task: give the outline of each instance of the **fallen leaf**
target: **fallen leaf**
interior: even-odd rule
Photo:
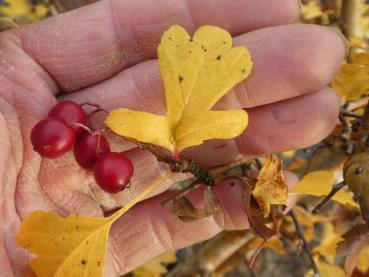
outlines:
[[[287,187],[284,180],[283,172],[282,163],[280,159],[270,154],[266,159],[257,179],[255,186],[252,191],[252,194],[256,200],[259,206],[264,213],[264,217],[268,217],[270,210],[270,205],[281,205],[286,203],[288,194]]]
[[[37,255],[38,257],[30,261],[30,267],[37,276],[58,276],[62,277],[66,276],[71,277],[76,276],[103,276],[108,239],[108,235],[111,225],[127,211],[133,206],[150,194],[159,187],[169,178],[174,174],[171,173],[161,177],[157,180],[148,188],[137,196],[129,203],[111,216],[106,218],[98,218],[73,214],[65,218],[60,216],[54,212],[36,211],[27,216],[22,222],[17,235],[17,244]]]
[[[163,276],[167,273],[167,269],[165,265],[176,262],[177,259],[175,251],[171,251],[163,254],[152,259],[139,267],[132,272],[134,276],[139,277],[159,277]]]
[[[324,196],[328,195],[331,190],[336,178],[334,173],[329,171],[316,171],[307,174],[290,192],[292,194],[299,194],[317,196]],[[336,193],[332,198],[332,200],[351,207],[358,207],[358,205],[352,200],[352,196],[347,192],[342,189]]]
[[[167,116],[163,116],[120,108],[112,111],[106,119],[106,125],[113,131],[119,135],[132,138],[142,142],[161,146],[177,154],[187,147],[198,145],[208,139],[229,139],[240,135],[246,127],[248,122],[247,113],[242,109],[223,111],[210,111],[214,104],[234,86],[250,75],[252,63],[249,51],[244,47],[232,47],[232,36],[226,31],[216,26],[205,26],[198,28],[192,39],[182,27],[175,25],[165,32],[158,48],[158,56],[160,68],[164,83],[167,107]]]

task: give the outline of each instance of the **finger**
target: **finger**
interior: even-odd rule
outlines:
[[[110,77],[121,70],[149,58],[153,58],[161,35],[170,25],[177,24],[182,25],[191,32],[200,25],[209,24],[217,25],[226,28],[235,35],[262,27],[290,23],[298,16],[298,0],[261,0],[257,1],[249,0],[238,1],[226,0],[199,1],[189,0],[162,0],[158,1],[142,0],[125,1],[113,0],[105,0],[59,16],[51,18],[36,24],[28,26],[17,31],[21,39],[24,50],[32,56],[54,79],[65,91],[72,91],[99,82]]]
[[[189,222],[183,222],[173,215],[165,208],[161,206],[160,202],[167,198],[169,194],[161,195],[141,203],[136,206],[119,219],[113,226],[110,235],[110,255],[117,274],[120,275],[129,271],[148,260],[166,251],[182,248],[210,238],[223,230],[247,229],[249,226],[245,212],[242,198],[243,192],[241,185],[236,182],[226,182],[216,188],[216,195],[222,207],[218,213],[211,217]],[[203,203],[202,191],[200,190],[190,193],[189,199],[198,207],[202,207]],[[286,182],[291,187],[297,183],[297,178],[291,174],[286,174]]]
[[[305,147],[321,141],[330,133],[337,121],[339,106],[339,102],[336,96],[330,89],[326,88],[318,92],[276,103],[248,110],[250,123],[245,132],[238,138],[234,140],[216,140],[208,141],[201,145],[184,151],[183,155],[194,160],[205,168],[210,168],[231,163],[248,155],[262,155]],[[134,163],[135,173],[131,181],[132,187],[114,195],[110,195],[104,192],[90,179],[90,186],[94,196],[107,210],[124,205],[150,185],[152,181],[169,172],[169,167],[162,163],[158,162],[152,154],[146,151],[135,148],[125,152]],[[159,190],[155,191],[153,195],[163,192],[175,183],[190,177],[186,175],[177,175],[165,183]],[[122,141],[116,146],[112,141],[113,147],[126,147]],[[70,171],[71,176],[76,176],[76,169]],[[80,180],[75,186],[81,186]],[[54,186],[54,182],[49,182],[50,186]],[[60,196],[65,194],[59,192]],[[64,196],[59,197],[66,200]]]
[[[240,36],[236,38],[237,43],[245,45],[250,48],[254,65],[251,75],[231,92],[221,99],[214,109],[224,109],[246,107],[253,107],[279,101],[318,90],[328,84],[338,71],[345,52],[343,41],[338,34],[327,28],[311,25],[292,25],[275,27],[268,29],[259,30]],[[96,102],[109,110],[114,108],[121,107],[161,114],[165,114],[165,102],[162,82],[157,61],[153,60],[139,64],[120,73],[108,80],[100,84],[67,96],[78,102]]]
[[[190,149],[186,154],[201,164],[207,166],[219,165],[219,162],[228,163],[232,162],[239,154],[248,155],[262,155],[306,147],[318,143],[330,134],[337,122],[339,110],[339,100],[335,93],[328,87],[317,92],[290,99],[288,100],[254,108],[247,110],[249,117],[249,125],[241,136],[233,140],[226,141],[224,140],[210,141],[204,144],[199,148]]]

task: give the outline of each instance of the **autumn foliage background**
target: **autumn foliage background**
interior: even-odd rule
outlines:
[[[318,216],[310,213],[322,197],[328,194],[332,186],[342,174],[342,165],[346,159],[342,139],[331,143],[324,143],[311,149],[280,153],[279,157],[283,159],[285,167],[302,178],[310,172],[309,179],[303,179],[304,183],[299,184],[299,189],[293,192],[304,195],[293,210],[302,228],[312,254],[322,276],[345,276],[348,264],[354,267],[352,276],[369,276],[369,238],[366,242],[367,246],[361,248],[350,261],[341,256],[337,255],[336,248],[343,234],[362,221],[358,208],[352,200],[348,189],[336,196],[337,202],[331,200]],[[261,251],[260,245],[263,241],[260,237],[245,231],[224,232],[209,241],[175,252],[168,252],[150,261],[127,275],[136,277],[149,276],[200,276],[200,268],[206,268],[205,273],[214,276],[293,276],[312,275],[311,266],[290,217],[283,219],[281,234],[266,243]],[[350,45],[349,54],[338,75],[331,85],[341,97],[343,109],[368,102],[369,84],[369,51],[368,47],[369,29],[369,5],[363,0],[303,0],[300,21],[307,23],[312,23],[331,27],[344,34]],[[93,0],[0,0],[0,30],[30,23],[93,2]],[[342,124],[338,124],[330,138],[331,139],[342,133]],[[256,256],[252,269],[247,268],[247,263]],[[255,256],[255,251],[260,251],[259,255]],[[358,113],[364,111],[359,109]]]

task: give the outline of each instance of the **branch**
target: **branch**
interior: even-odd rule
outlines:
[[[297,235],[298,235],[301,240],[303,244],[303,246],[311,264],[311,266],[314,272],[314,277],[320,277],[319,269],[318,268],[315,262],[311,251],[304,235],[303,230],[298,221],[292,209],[289,213],[294,223]]]

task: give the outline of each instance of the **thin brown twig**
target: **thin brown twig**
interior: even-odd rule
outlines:
[[[296,233],[302,241],[304,249],[306,253],[311,264],[311,266],[314,272],[314,276],[316,277],[320,277],[320,273],[318,268],[313,257],[311,250],[307,242],[302,228],[298,221],[296,216],[293,211],[292,209],[289,213],[294,223],[296,231]]]
[[[314,214],[318,214],[320,211],[325,205],[339,190],[345,186],[346,186],[346,184],[343,180],[342,182],[335,184],[332,188],[332,189],[328,195],[312,210],[313,215]]]

